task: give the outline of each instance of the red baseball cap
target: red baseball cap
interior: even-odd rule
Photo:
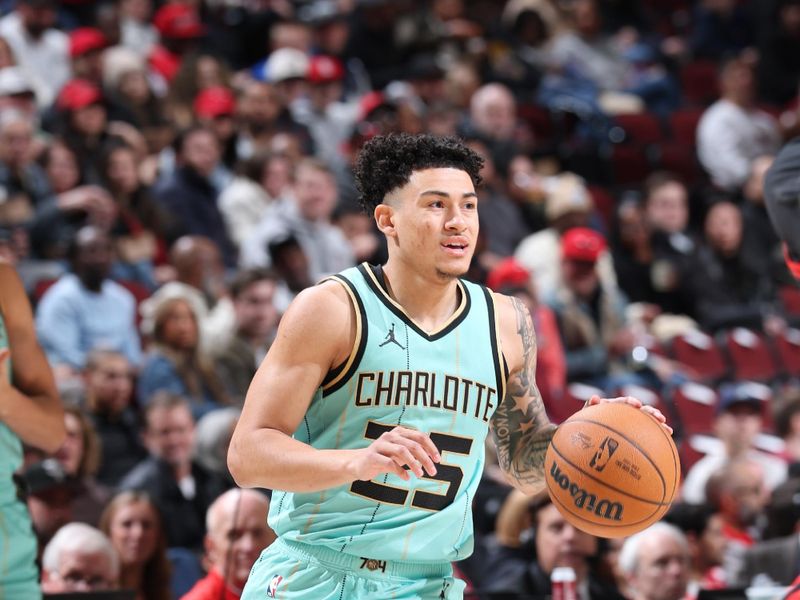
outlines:
[[[591,229],[580,227],[569,229],[569,230],[562,235],[561,242],[562,256],[567,259],[577,261],[594,263],[606,248],[606,242],[604,237],[599,233]]]
[[[193,108],[197,116],[205,118],[213,118],[224,115],[231,115],[234,113],[236,106],[235,96],[231,90],[222,86],[214,86],[205,89],[198,93],[194,100]]]
[[[488,275],[486,282],[487,286],[496,292],[507,293],[522,289],[526,289],[530,282],[531,273],[526,269],[512,256],[503,260],[494,267]]]
[[[206,34],[206,28],[201,21],[195,8],[187,4],[177,3],[171,3],[163,6],[156,12],[153,21],[162,38],[185,39],[197,38]]]
[[[109,44],[107,39],[101,31],[95,28],[89,27],[82,27],[72,31],[69,36],[70,57],[81,56],[89,52],[106,48]]]
[[[59,94],[57,100],[57,106],[62,110],[72,111],[81,109],[94,104],[102,102],[103,98],[103,94],[98,86],[91,82],[83,79],[73,79],[64,85]]]
[[[343,80],[345,74],[344,67],[341,61],[334,57],[323,55],[318,55],[310,58],[307,78],[310,83],[326,83]]]

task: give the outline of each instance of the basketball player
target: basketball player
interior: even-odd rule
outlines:
[[[65,436],[64,417],[53,377],[45,357],[36,339],[31,308],[20,280],[11,265],[0,263],[0,598],[41,599],[36,564],[36,541],[24,501],[24,491],[20,482],[12,478],[22,463],[22,450],[21,441],[51,453],[59,448]]]
[[[253,379],[229,452],[229,467],[239,485],[274,488],[268,522],[280,537],[255,563],[242,598],[260,599],[462,598],[463,582],[454,578],[450,563],[472,553],[471,505],[484,464],[484,439],[491,429],[502,469],[515,487],[533,495],[544,487],[544,455],[556,427],[548,422],[534,379],[536,347],[531,318],[521,303],[459,278],[468,270],[478,237],[477,185],[481,159],[455,139],[399,135],[373,138],[360,153],[355,174],[362,202],[388,240],[389,258],[383,268],[365,264],[349,269],[298,295],[283,317],[275,343]],[[636,399],[617,399],[641,406]]]

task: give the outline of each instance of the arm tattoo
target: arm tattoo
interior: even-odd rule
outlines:
[[[517,487],[527,492],[539,491],[544,481],[544,460],[546,451],[556,429],[548,420],[540,393],[535,383],[536,361],[536,342],[532,320],[526,307],[517,298],[512,298],[517,318],[517,330],[521,340],[523,351],[522,367],[509,376],[505,397],[496,410],[491,426],[500,465]]]

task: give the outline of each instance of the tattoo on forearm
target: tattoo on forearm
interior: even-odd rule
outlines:
[[[543,482],[545,453],[556,428],[548,420],[540,393],[535,383],[536,361],[536,340],[532,321],[528,311],[520,300],[512,298],[517,318],[517,328],[523,348],[523,363],[521,368],[510,376],[505,397],[496,410],[491,424],[500,466],[523,489],[538,489]]]

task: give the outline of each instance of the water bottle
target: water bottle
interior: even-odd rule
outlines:
[[[552,600],[578,600],[577,593],[577,588],[576,573],[572,567],[556,567],[551,574],[551,596]]]

